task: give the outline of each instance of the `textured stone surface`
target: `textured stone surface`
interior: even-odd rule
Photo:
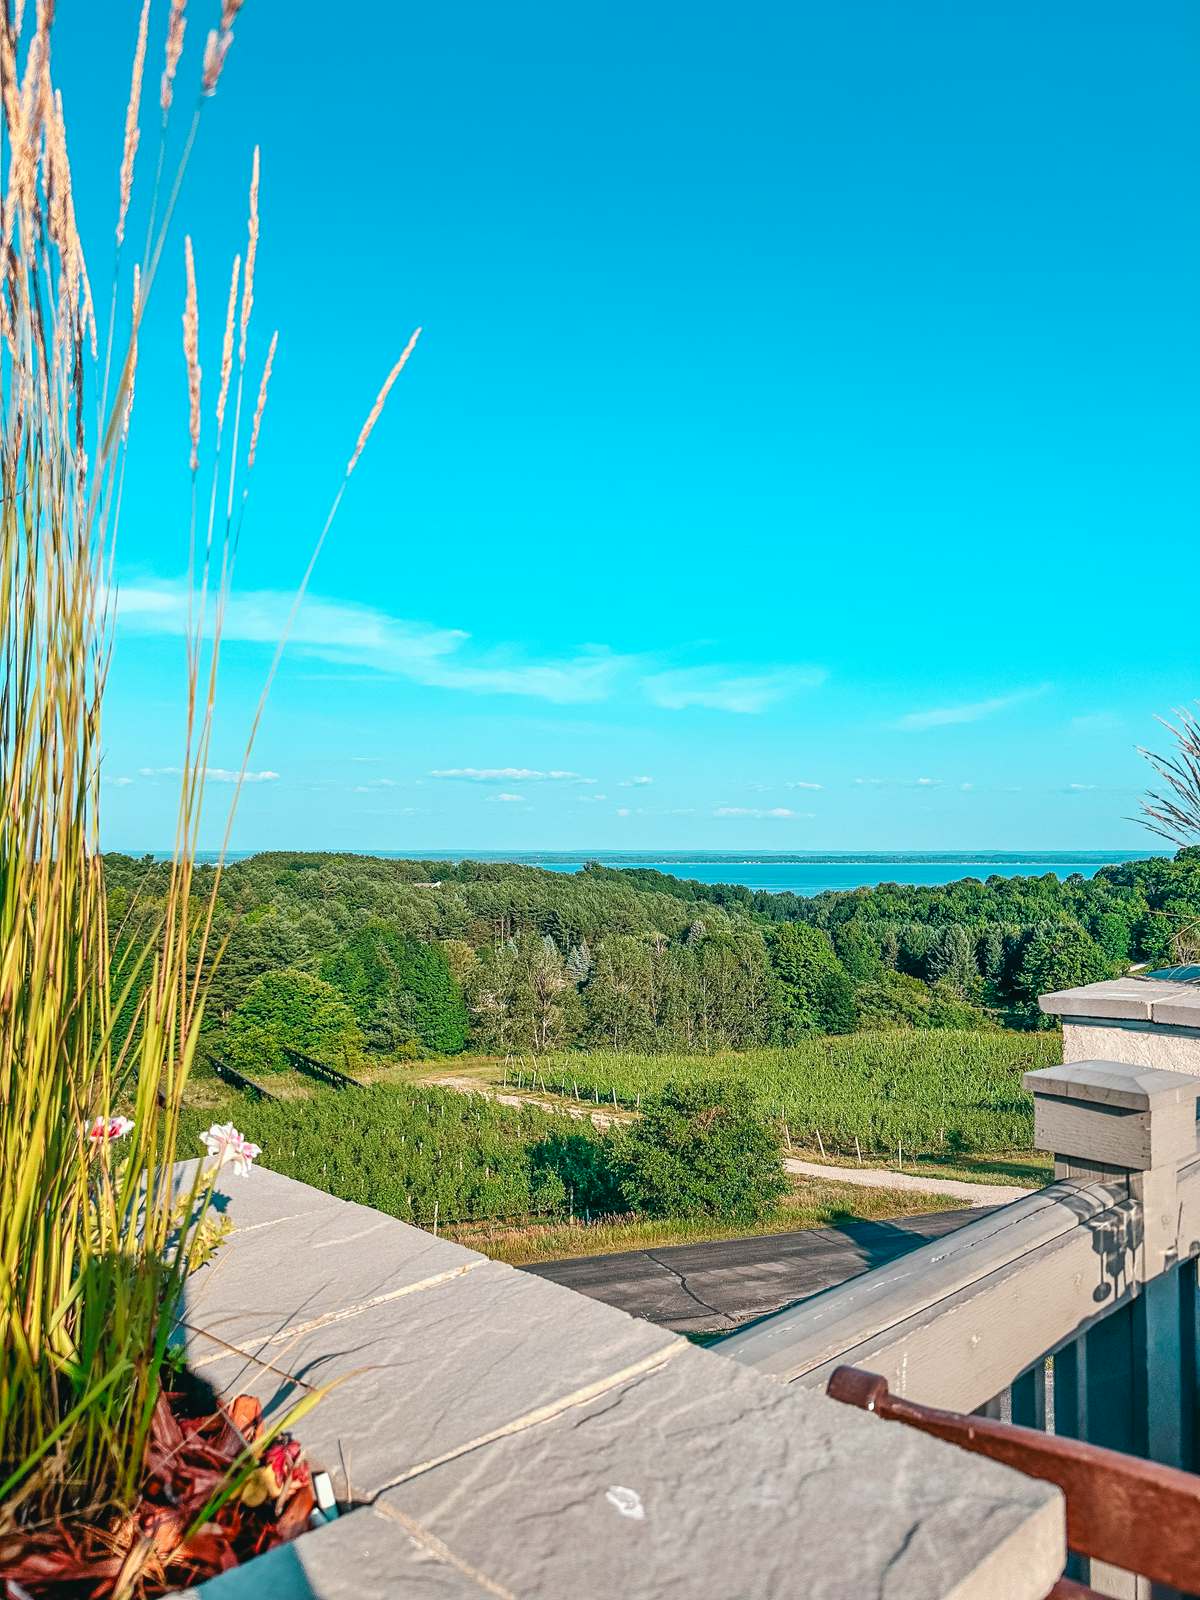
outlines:
[[[1097,1020],[1085,1023],[1074,1022],[1068,1018],[1063,1022],[1063,1055],[1066,1062],[1102,1058],[1200,1076],[1200,1036],[1149,1023],[1139,1025]]]
[[[1200,1028],[1200,985],[1193,983],[1173,985],[1174,993],[1154,1001],[1152,1008],[1152,1018],[1155,1023],[1196,1028]]]
[[[185,1593],[179,1600],[300,1600],[415,1600],[478,1600],[487,1591],[469,1574],[417,1541],[394,1519],[364,1508],[198,1587]]]
[[[230,1199],[236,1229],[210,1266],[197,1273],[187,1285],[183,1321],[253,1355],[291,1340],[292,1331],[366,1306],[388,1304],[421,1286],[482,1264],[486,1258],[367,1208],[323,1196],[328,1204],[309,1211],[287,1210],[276,1220],[260,1215],[269,1209],[258,1191],[258,1178],[268,1179],[278,1205],[298,1207],[307,1188],[266,1172],[253,1172],[247,1179],[235,1180]],[[243,1210],[260,1212],[257,1223],[243,1224]],[[278,1190],[281,1181],[300,1193]]]
[[[294,1332],[286,1323],[256,1347],[258,1364],[206,1342],[203,1352],[189,1349],[190,1364],[219,1389],[254,1393],[271,1413],[309,1390],[337,1380],[339,1387],[304,1420],[304,1436],[314,1456],[333,1473],[339,1494],[345,1492],[340,1460],[348,1451],[350,1484],[355,1495],[369,1495],[406,1472],[581,1392],[603,1386],[677,1342],[672,1333],[495,1262],[475,1263],[471,1253],[446,1244],[472,1269],[394,1299],[314,1320],[302,1305]],[[218,1269],[202,1306],[218,1330],[223,1326],[225,1281]],[[236,1258],[237,1237],[224,1248]]]
[[[1053,1015],[1151,1021],[1153,1005],[1158,1001],[1171,1002],[1187,991],[1187,986],[1163,980],[1129,977],[1102,982],[1040,996],[1039,1004],[1042,1011]]]
[[[675,1600],[879,1597],[893,1600],[1042,1600],[1062,1567],[1063,1516],[1057,1491],[913,1432],[773,1381],[597,1302],[263,1172],[229,1185],[238,1226],[191,1306],[190,1354],[203,1376],[226,1392],[253,1391],[269,1406],[333,1379],[343,1380],[296,1427],[312,1458],[332,1472],[340,1498],[372,1499],[374,1505],[205,1587],[205,1600],[269,1595],[295,1600],[401,1595],[444,1600],[485,1593],[501,1600]],[[221,1342],[238,1317],[254,1319],[263,1306],[280,1321],[249,1357]]]
[[[584,1405],[433,1469],[385,1494],[382,1503],[438,1537],[505,1591],[524,1597],[713,1596],[821,1600],[884,1596],[888,1599],[1041,1600],[1062,1570],[1064,1541],[1058,1490],[817,1395],[745,1372],[715,1353],[686,1347],[662,1367]]]
[[[1186,1099],[1193,1104],[1199,1091],[1193,1078],[1158,1068],[1139,1067],[1126,1063],[1096,1059],[1029,1071],[1023,1075],[1023,1086],[1036,1096],[1045,1095],[1093,1105],[1136,1111],[1156,1110],[1163,1106],[1176,1106]]]

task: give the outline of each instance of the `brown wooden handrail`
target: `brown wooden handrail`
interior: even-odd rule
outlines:
[[[826,1390],[832,1398],[908,1425],[1060,1487],[1065,1495],[1068,1548],[1188,1593],[1200,1593],[1200,1476],[1079,1441],[1000,1421],[933,1408],[891,1394],[883,1377],[844,1365],[832,1374]],[[1096,1593],[1064,1578],[1047,1600],[1066,1600]]]

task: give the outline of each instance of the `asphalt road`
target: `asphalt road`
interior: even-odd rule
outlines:
[[[685,1333],[718,1333],[794,1303],[894,1259],[987,1213],[979,1207],[883,1221],[848,1222],[844,1226],[539,1263],[523,1269],[663,1326]]]

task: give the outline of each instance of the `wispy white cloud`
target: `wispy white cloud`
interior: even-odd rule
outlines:
[[[279,780],[280,774],[274,770],[246,771],[243,775],[238,770],[208,766],[205,770],[205,779],[210,782],[234,784],[240,780],[248,784],[272,782]],[[171,777],[182,777],[182,769],[177,766],[164,766],[160,767],[139,767],[139,776],[144,778]]]
[[[126,775],[119,775],[112,777],[105,777],[105,782],[112,787],[125,787],[133,784],[135,780],[131,777]]]
[[[597,803],[607,801],[608,795],[601,793],[592,793],[588,794],[577,794],[576,799],[582,803]]]
[[[616,813],[617,817],[628,818],[631,814],[631,809],[628,807],[618,807]]]
[[[562,770],[545,770],[511,767],[482,769],[471,767],[449,769],[436,769],[430,772],[429,776],[436,779],[488,783],[519,781],[528,782],[554,782],[583,785],[595,785],[599,780],[572,771]]]
[[[625,788],[651,785],[654,781],[653,777],[646,775],[640,775],[621,781],[619,786]]]
[[[820,791],[824,787],[821,783],[801,780],[796,780],[784,783],[784,788],[801,790]]]
[[[976,722],[1041,696],[1048,692],[1052,685],[1042,684],[1035,687],[1019,690],[984,700],[912,712],[902,716],[889,726],[900,731],[924,731],[932,728]]]
[[[1070,720],[1070,728],[1077,732],[1106,732],[1121,726],[1121,720],[1114,712],[1102,710],[1073,716]]]
[[[811,813],[800,813],[785,807],[762,808],[731,806],[717,806],[713,812],[714,817],[723,818],[788,819],[794,819],[804,816],[811,816]]]
[[[477,649],[466,631],[397,618],[378,608],[308,595],[294,620],[289,639],[289,650],[340,665],[366,667],[381,675],[402,677],[427,686],[470,692],[527,696],[565,704],[602,700],[610,694],[618,678],[633,666],[636,658],[619,656],[599,646],[588,647],[569,657],[527,661],[511,646]],[[152,579],[119,587],[117,617],[124,630],[143,634],[182,635],[188,624],[188,588],[184,581]],[[293,602],[292,594],[283,590],[236,591],[229,599],[222,625],[225,639],[274,647],[285,630]]]
[[[1090,792],[1095,791],[1099,786],[1095,784],[1087,783],[1072,782],[1067,784],[1064,791],[1068,794]]]
[[[508,792],[500,792],[486,797],[489,802],[506,803],[524,803],[524,796],[516,793]]]
[[[880,787],[930,789],[942,787],[942,780],[926,776],[909,779],[859,776],[854,779],[854,785],[864,787]]]
[[[741,714],[756,714],[803,689],[819,686],[828,675],[819,667],[785,667],[764,672],[733,674],[721,667],[693,667],[653,673],[642,678],[642,690],[652,703],[664,709],[679,710],[694,707],[720,710]]]

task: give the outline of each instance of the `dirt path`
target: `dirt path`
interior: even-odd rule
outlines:
[[[936,1178],[879,1168],[842,1167],[804,1161],[796,1158],[785,1158],[784,1165],[786,1170],[798,1175],[863,1186],[903,1190],[950,1197],[965,1201],[973,1208],[995,1206],[1019,1199],[1031,1193],[1030,1189],[1013,1185],[998,1185]]]
[[[479,1094],[498,1103],[512,1107],[531,1106],[552,1114],[565,1114],[578,1120],[588,1119],[599,1129],[605,1129],[617,1123],[627,1124],[635,1120],[635,1113],[626,1111],[590,1109],[584,1105],[519,1090],[489,1086],[476,1079],[440,1075],[425,1080],[430,1086],[451,1089],[461,1093]]]
[[[989,1207],[1019,1199],[1032,1191],[1021,1186],[977,1183],[898,1172],[883,1168],[843,1167],[786,1158],[784,1164],[786,1170],[797,1175],[872,1188],[883,1188],[943,1196],[964,1201],[973,1208]],[[589,1119],[598,1129],[606,1129],[616,1123],[628,1124],[634,1120],[635,1112],[590,1110],[586,1106],[512,1089],[489,1086],[476,1079],[439,1074],[427,1080],[431,1085],[463,1093],[480,1094],[501,1104],[516,1107],[531,1105],[549,1113],[565,1114],[578,1120]]]

